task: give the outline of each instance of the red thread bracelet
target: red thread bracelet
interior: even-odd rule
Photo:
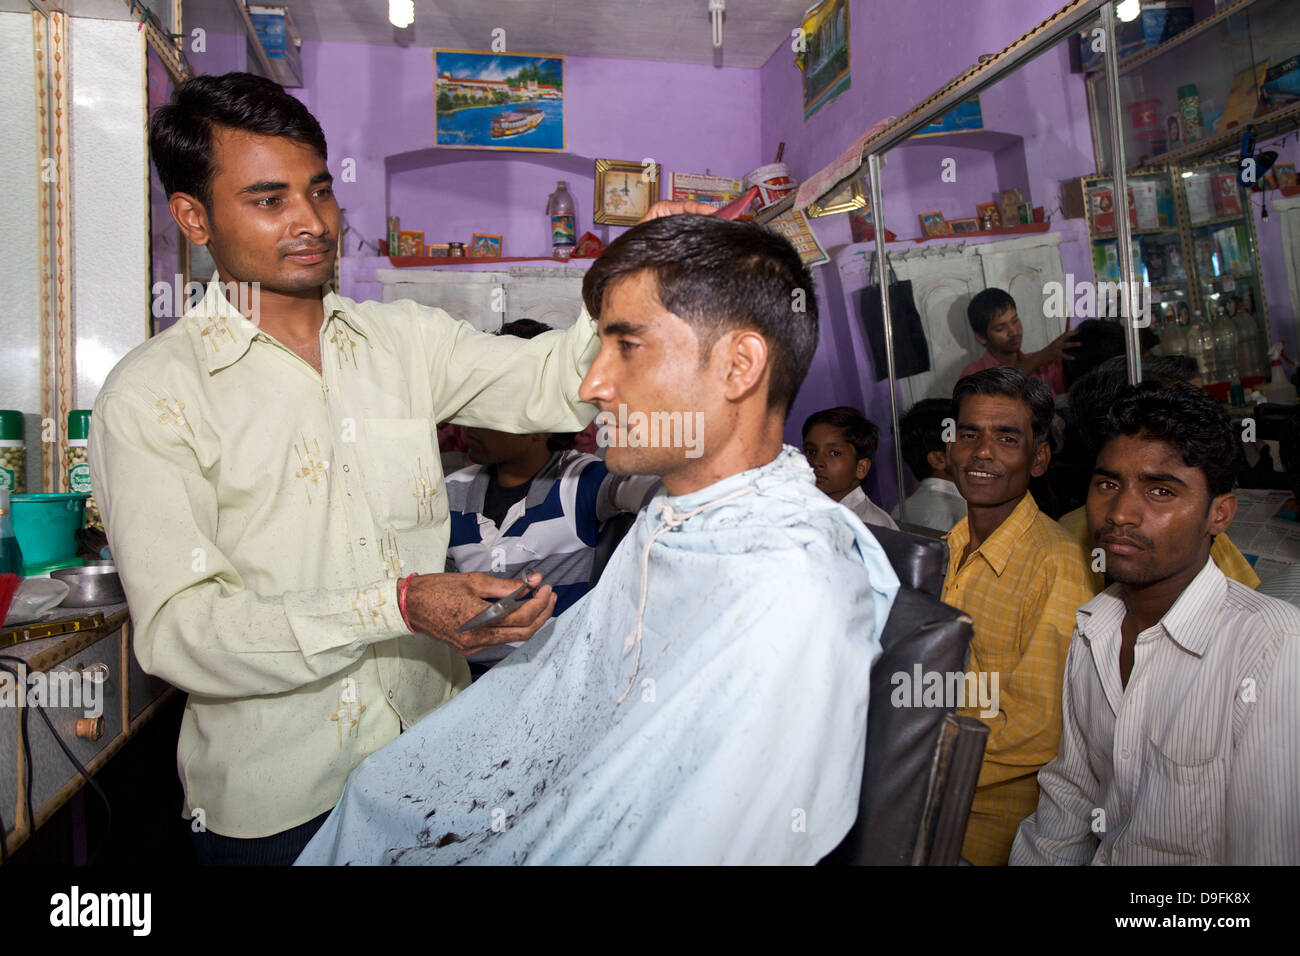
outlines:
[[[416,573],[412,573],[398,583],[397,593],[399,610],[403,622],[412,633],[415,632],[407,617],[407,594],[411,580],[418,575]]]

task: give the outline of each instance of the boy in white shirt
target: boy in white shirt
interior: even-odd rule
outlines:
[[[818,489],[856,514],[865,524],[881,526],[897,530],[897,525],[886,512],[870,500],[860,485],[869,472],[879,443],[879,429],[856,409],[847,405],[815,412],[803,424],[802,432],[804,453],[813,469]]]

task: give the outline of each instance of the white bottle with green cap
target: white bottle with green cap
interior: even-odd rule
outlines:
[[[22,413],[15,410],[0,410],[0,489],[18,494],[25,493],[26,471],[26,454],[24,436],[24,425]]]

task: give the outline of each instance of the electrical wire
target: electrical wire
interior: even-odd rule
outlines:
[[[111,839],[113,817],[111,803],[101,786],[89,773],[86,768],[69,748],[54,726],[43,705],[38,704],[35,708],[64,754],[103,802],[107,816],[106,833],[104,841],[89,860],[92,865],[97,862],[102,852]],[[32,786],[34,775],[27,725],[29,706],[24,705],[21,709],[21,731],[26,769],[26,798],[29,833],[35,832]],[[4,664],[0,664],[1,669],[13,675],[20,688],[26,689],[18,672]],[[16,662],[26,667],[28,661],[12,655],[0,655],[0,660]],[[4,830],[0,827],[0,843],[4,843],[3,836]]]

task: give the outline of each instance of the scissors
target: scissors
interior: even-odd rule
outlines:
[[[510,614],[525,602],[524,594],[531,589],[531,585],[527,584],[527,580],[535,571],[535,567],[527,567],[521,572],[520,579],[525,582],[520,588],[495,603],[469,620],[458,629],[456,633],[462,633],[494,622]]]

